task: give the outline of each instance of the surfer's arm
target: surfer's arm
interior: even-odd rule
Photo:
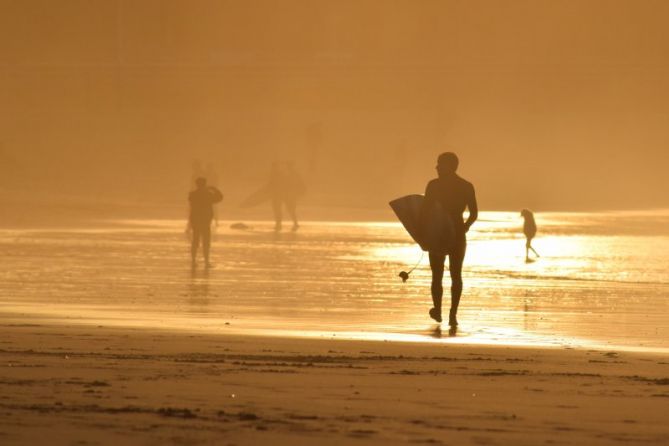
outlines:
[[[223,194],[218,189],[214,187],[210,187],[209,189],[212,199],[212,203],[217,203],[223,200]]]
[[[473,186],[472,186],[470,195],[468,201],[467,205],[469,213],[468,217],[465,223],[465,230],[468,231],[472,224],[477,220],[478,216],[478,207],[476,199],[475,192]]]

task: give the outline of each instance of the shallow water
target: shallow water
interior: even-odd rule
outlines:
[[[542,257],[533,263],[525,263],[521,220],[516,213],[485,213],[470,232],[465,268],[465,287],[459,315],[461,325],[457,333],[442,332],[428,317],[430,275],[426,257],[406,284],[396,275],[420,259],[420,249],[414,245],[398,223],[363,223],[306,222],[298,232],[274,234],[270,222],[253,222],[251,231],[229,230],[230,222],[222,222],[216,233],[212,255],[216,268],[191,270],[183,222],[136,220],[98,222],[77,228],[0,230],[0,247],[4,261],[0,277],[0,311],[5,322],[113,325],[212,332],[423,341],[641,349],[669,352],[669,211],[583,214],[539,214],[539,233],[534,245]]]

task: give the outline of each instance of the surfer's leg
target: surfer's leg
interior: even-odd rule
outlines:
[[[533,239],[533,237],[529,238],[528,239],[527,248],[532,251],[535,255],[535,256],[540,257],[536,250],[532,247],[531,243]],[[528,251],[528,255],[529,257],[529,253]]]
[[[294,199],[289,199],[287,200],[286,201],[286,208],[291,219],[292,219],[293,223],[293,230],[297,230],[299,226],[297,217],[296,208],[296,200]]]
[[[192,263],[195,264],[196,260],[197,252],[200,241],[200,237],[201,235],[199,229],[194,225],[192,225],[192,232],[191,249],[191,253]]]
[[[438,253],[429,252],[429,258],[432,275],[431,291],[434,307],[439,315],[441,314],[443,291],[442,281],[444,272],[445,255]]]
[[[463,287],[462,274],[462,270],[466,249],[466,241],[464,240],[458,242],[452,251],[449,255],[449,268],[451,280],[451,306],[449,316],[449,325],[457,325],[457,321],[456,317]]]

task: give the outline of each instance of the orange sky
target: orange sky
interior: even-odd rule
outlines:
[[[434,174],[434,160],[439,151],[454,150],[461,156],[461,174],[475,182],[483,209],[581,209],[668,207],[669,75],[669,2],[640,0],[418,1],[254,1],[152,0],[104,1],[0,0],[0,189],[6,193],[17,189],[54,194],[52,198],[78,196],[121,201],[171,203],[183,200],[193,158],[214,162],[229,196],[242,197],[263,179],[273,159],[294,159],[309,181],[311,203],[380,207],[399,194],[419,192]]]

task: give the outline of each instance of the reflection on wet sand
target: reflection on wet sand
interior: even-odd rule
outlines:
[[[187,303],[193,308],[200,307],[199,311],[203,313],[206,312],[206,308],[209,304],[210,292],[210,287],[209,278],[210,272],[209,267],[199,271],[197,268],[191,268],[190,273],[190,280],[188,283],[188,289],[187,294],[189,298]]]
[[[446,332],[446,336],[443,332],[442,329],[441,324],[437,324],[432,330],[430,334],[433,338],[440,339],[445,336],[451,337],[456,337],[458,332],[458,327],[456,326],[450,326]]]
[[[420,265],[405,284],[395,274],[420,254],[397,224],[311,222],[295,233],[274,234],[271,222],[253,222],[254,231],[230,231],[228,222],[221,225],[212,256],[215,268],[189,270],[187,243],[183,240],[181,222],[149,221],[115,222],[93,229],[0,231],[0,244],[5,254],[5,268],[0,274],[0,292],[5,298],[0,307],[4,318],[28,319],[40,317],[77,323],[156,327],[170,329],[292,336],[349,337],[364,339],[396,339],[422,342],[493,343],[531,345],[589,345],[667,348],[669,318],[666,297],[669,287],[664,274],[669,267],[669,237],[665,233],[641,235],[588,235],[588,221],[600,221],[603,216],[553,216],[542,213],[542,237],[535,242],[544,256],[534,264],[524,264],[524,240],[518,236],[516,214],[484,214],[479,229],[471,233],[465,270],[465,289],[461,306],[460,329],[454,337],[436,330],[426,314],[430,304],[428,267]],[[566,227],[576,228],[572,234],[556,234],[565,231]]]

